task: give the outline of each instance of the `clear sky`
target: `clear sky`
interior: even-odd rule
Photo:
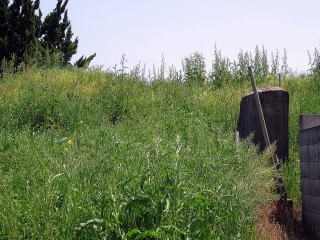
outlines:
[[[302,71],[308,69],[308,58],[307,51],[320,46],[320,19],[319,14],[320,0],[169,0],[70,0],[68,7],[74,33],[80,40],[77,57],[83,54],[87,55],[96,52],[97,56],[92,64],[111,66],[118,62],[124,53],[127,57],[129,67],[140,62],[150,64],[159,64],[163,53],[166,60],[167,65],[181,66],[181,60],[193,52],[198,51],[203,53],[208,62],[213,60],[214,45],[221,49],[223,55],[235,60],[237,53],[241,50],[254,50],[256,45],[265,46],[270,52],[287,48],[289,66],[294,70]],[[41,0],[41,7],[45,13],[54,8],[56,0]]]

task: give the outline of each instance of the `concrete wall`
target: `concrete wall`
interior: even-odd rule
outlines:
[[[302,206],[302,218],[304,227],[307,231],[316,235],[315,239],[320,239],[320,115],[300,115],[300,127],[299,142],[300,156],[301,178]]]

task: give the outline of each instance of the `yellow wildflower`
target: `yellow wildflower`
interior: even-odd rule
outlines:
[[[70,150],[68,148],[64,148],[64,152],[68,152]]]
[[[73,143],[73,140],[69,139],[67,143],[70,145],[74,144]]]

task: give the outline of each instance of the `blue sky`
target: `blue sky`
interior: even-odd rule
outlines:
[[[147,63],[150,67],[153,63],[160,64],[162,53],[166,60],[167,65],[181,66],[181,60],[193,52],[198,51],[203,53],[209,65],[212,60],[215,43],[222,53],[234,60],[239,50],[254,50],[256,45],[263,46],[270,51],[287,49],[289,67],[300,71],[308,69],[308,58],[307,51],[320,46],[320,21],[319,14],[320,0],[202,0],[70,0],[68,7],[74,33],[80,40],[77,57],[83,54],[88,55],[96,51],[97,55],[93,63],[98,65],[111,66],[119,62],[122,55],[126,55],[130,67],[140,62]],[[45,13],[54,8],[56,0],[41,0],[41,7]]]

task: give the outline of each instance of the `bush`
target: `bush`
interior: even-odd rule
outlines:
[[[206,75],[205,62],[203,56],[199,53],[197,52],[185,58],[183,67],[185,76],[185,82],[188,83],[194,83],[203,84],[206,80]]]

